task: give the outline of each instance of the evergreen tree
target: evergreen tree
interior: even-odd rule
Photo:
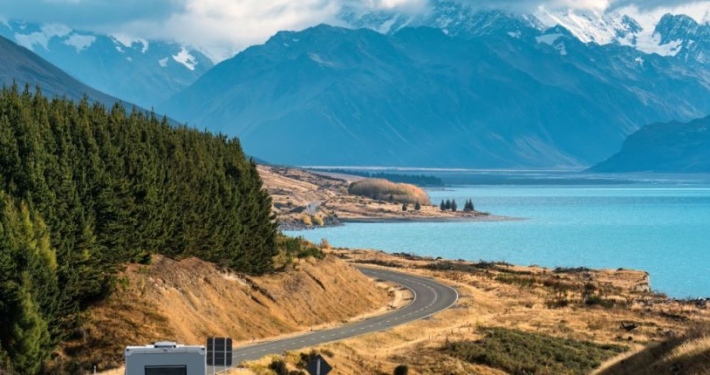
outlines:
[[[56,275],[56,264],[55,253],[49,248],[49,240],[41,220],[31,215],[29,209],[24,205],[18,207],[5,193],[0,193],[0,314],[3,318],[3,323],[0,327],[0,342],[11,359],[14,369],[20,373],[34,374],[40,371],[42,363],[49,355],[53,348],[49,321],[52,317],[58,293]]]
[[[418,200],[415,204],[415,209],[416,211],[420,211],[421,209],[421,205]]]
[[[34,374],[47,356],[78,324],[80,313],[90,305],[105,298],[112,289],[112,280],[122,264],[143,261],[158,252],[174,258],[195,256],[241,272],[261,274],[273,271],[272,259],[276,254],[277,221],[271,210],[271,199],[260,178],[255,163],[247,159],[238,140],[181,127],[170,126],[167,120],[135,110],[128,112],[118,103],[109,110],[85,98],[77,103],[64,99],[46,99],[38,88],[33,96],[27,86],[23,92],[15,86],[0,91],[0,192],[0,258],[0,354],[7,353],[16,372]]]
[[[440,206],[439,206],[441,211],[445,211],[446,209],[445,202],[442,200],[440,204]]]
[[[451,210],[454,212],[456,212],[458,208],[457,205],[456,201],[454,200],[452,200],[451,205]]]
[[[471,199],[467,199],[464,206],[464,212],[470,212],[474,211],[474,208],[473,203]]]
[[[408,209],[407,203],[403,203],[402,206],[402,211],[407,211]]]
[[[451,210],[452,208],[452,203],[451,201],[447,199],[445,203],[445,209],[447,210]]]

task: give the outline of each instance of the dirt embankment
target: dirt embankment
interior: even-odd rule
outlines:
[[[409,205],[407,211],[403,211],[402,204],[349,194],[348,190],[350,182],[329,174],[318,174],[295,168],[266,166],[260,165],[258,169],[262,179],[273,200],[274,211],[285,229],[305,229],[327,225],[336,225],[342,222],[389,222],[416,221],[473,221],[510,220],[510,218],[496,216],[481,212],[443,211],[437,206],[423,203],[420,210],[415,210],[413,204]]]
[[[119,289],[109,300],[90,311],[90,316],[78,337],[62,346],[64,353],[79,365],[98,365],[99,370],[123,365],[122,352],[125,345],[141,345],[164,340],[190,344],[202,344],[208,336],[231,336],[237,346],[246,342],[307,330],[323,325],[337,324],[369,314],[386,311],[393,298],[391,287],[377,284],[343,261],[331,256],[319,261],[312,259],[299,261],[293,271],[260,277],[248,277],[222,271],[212,264],[195,259],[176,261],[160,256],[155,256],[150,266],[131,265],[119,278]]]
[[[564,340],[593,343],[628,349],[627,356],[639,351],[648,357],[647,348],[675,337],[682,337],[695,326],[710,321],[710,304],[699,301],[678,301],[650,291],[649,275],[645,272],[630,270],[552,269],[516,266],[500,263],[480,263],[440,260],[403,254],[395,255],[366,250],[337,250],[335,254],[350,262],[369,264],[431,277],[456,287],[460,296],[459,302],[450,309],[426,319],[378,333],[290,353],[283,358],[294,370],[301,354],[314,350],[323,353],[339,374],[392,374],[396,366],[407,365],[411,374],[503,374],[508,372],[501,369],[501,352],[469,362],[451,355],[444,349],[448,343],[485,343],[487,332],[494,327]],[[699,352],[709,355],[707,340],[701,337],[684,346],[673,346],[678,353]],[[269,357],[249,364],[250,373],[267,374],[264,368],[275,358]],[[575,371],[551,372],[540,365],[539,374],[579,374]],[[616,369],[612,355],[607,368]],[[614,372],[608,370],[602,374],[618,374],[634,372]],[[696,374],[705,373],[679,371],[678,374]],[[704,366],[710,366],[710,360],[705,359]],[[660,373],[651,371],[640,374]]]

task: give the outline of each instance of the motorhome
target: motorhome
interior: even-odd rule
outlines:
[[[127,346],[124,352],[125,364],[125,375],[206,375],[206,350],[204,346],[197,346],[179,345],[173,342],[157,342],[151,345],[141,346]]]

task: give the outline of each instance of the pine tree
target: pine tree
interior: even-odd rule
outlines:
[[[420,211],[421,209],[421,205],[418,200],[415,204],[415,209],[416,211]]]
[[[442,200],[440,204],[440,206],[439,206],[441,211],[445,211],[446,210],[446,206],[444,200]]]
[[[402,211],[407,211],[408,209],[407,203],[403,203],[402,206]]]
[[[26,206],[18,208],[11,198],[7,197],[4,193],[0,193],[0,314],[6,320],[0,327],[0,342],[11,359],[14,369],[21,373],[33,374],[38,373],[44,361],[52,351],[53,345],[48,321],[53,311],[58,292],[55,278],[56,261],[54,252],[49,248],[49,239],[46,233],[41,233],[42,225],[38,219],[33,218]],[[40,233],[35,230],[35,225],[39,226]]]
[[[119,102],[108,111],[103,105],[84,99],[76,103],[66,99],[47,100],[38,88],[33,96],[27,86],[22,92],[14,85],[0,91],[0,192],[0,259],[0,315],[4,320],[0,327],[0,356],[6,352],[15,370],[21,373],[34,373],[54,347],[76,327],[81,312],[107,296],[111,289],[113,276],[122,263],[143,261],[158,252],[174,257],[195,256],[241,272],[260,274],[273,271],[272,259],[276,254],[277,221],[271,210],[271,199],[260,178],[255,163],[247,159],[238,140],[170,125],[167,120],[134,109],[128,113]]]
[[[452,208],[452,203],[451,201],[447,199],[445,203],[445,209],[447,210],[451,210]]]
[[[452,200],[451,204],[451,208],[452,212],[456,212],[458,208],[455,200]]]
[[[474,211],[474,208],[472,200],[468,199],[469,200],[466,200],[464,207],[464,212],[470,212]]]

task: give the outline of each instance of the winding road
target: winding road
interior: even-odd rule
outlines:
[[[311,332],[297,336],[275,341],[271,341],[233,349],[233,362],[235,366],[243,361],[254,360],[270,354],[279,354],[284,352],[341,340],[375,332],[386,330],[390,328],[422,319],[444,310],[455,304],[458,299],[458,292],[451,287],[427,278],[382,269],[357,266],[360,271],[368,277],[390,281],[399,284],[413,292],[414,297],[412,302],[408,305],[395,311],[358,322],[347,324],[337,328]]]

